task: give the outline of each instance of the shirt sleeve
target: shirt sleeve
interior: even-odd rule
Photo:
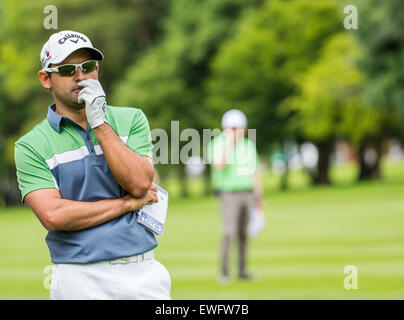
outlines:
[[[140,110],[134,117],[130,131],[126,145],[132,150],[138,154],[142,156],[147,156],[152,158],[152,150],[153,146],[152,142],[151,133],[148,121],[144,113]]]
[[[57,189],[57,186],[51,172],[48,167],[44,159],[30,147],[22,143],[17,142],[15,146],[15,153],[14,155],[16,167],[17,179],[23,202],[26,195],[31,192],[40,189]]]

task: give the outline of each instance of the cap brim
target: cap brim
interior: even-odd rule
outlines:
[[[94,60],[98,60],[99,61],[103,60],[104,56],[103,55],[99,50],[92,47],[81,47],[71,52],[66,55],[61,56],[56,58],[49,63],[48,62],[48,67],[50,63],[55,64],[56,64],[60,63],[73,53],[77,51],[82,49],[86,49],[92,56]]]
[[[98,49],[87,47],[81,49],[87,49],[90,53],[93,56],[94,60],[98,60],[99,61],[103,60],[104,56],[103,55]]]

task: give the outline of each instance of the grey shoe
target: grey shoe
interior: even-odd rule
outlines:
[[[244,273],[239,274],[239,279],[242,280],[251,281],[255,280],[255,277],[251,274],[247,272],[242,272]]]
[[[224,285],[228,284],[230,281],[230,279],[228,275],[226,274],[222,274],[220,275],[218,280],[219,284]]]

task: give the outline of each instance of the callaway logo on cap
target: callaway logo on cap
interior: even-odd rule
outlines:
[[[93,47],[91,42],[87,36],[78,32],[66,30],[54,34],[50,36],[49,40],[45,43],[41,51],[40,58],[43,68],[47,68],[51,63],[55,64],[60,63],[65,59],[72,53],[78,50],[83,48],[87,49],[91,54],[95,60],[103,60],[103,54],[97,49]]]

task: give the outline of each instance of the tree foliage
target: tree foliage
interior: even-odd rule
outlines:
[[[246,9],[255,7],[259,1],[253,0],[226,0],[222,1],[210,0],[205,1],[189,0],[179,0],[172,2],[170,14],[164,24],[165,36],[160,43],[149,51],[129,69],[124,80],[120,82],[114,97],[119,104],[141,106],[150,116],[152,127],[161,128],[169,130],[171,120],[179,120],[181,128],[191,127],[198,129],[210,127],[212,121],[208,114],[205,104],[205,92],[202,85],[210,75],[209,64],[222,42],[234,33],[238,20]]]
[[[391,0],[387,1],[377,0],[357,0],[353,2],[358,6],[360,26],[356,34],[360,44],[362,45],[364,52],[360,65],[367,78],[364,95],[369,105],[383,109],[389,112],[394,108],[400,118],[402,124],[404,120],[404,69],[400,66],[404,66],[404,36],[402,31],[404,28],[404,16],[401,14],[404,10],[404,2],[399,0]]]
[[[257,140],[260,150],[268,149],[274,141],[279,141],[288,134],[286,123],[290,115],[279,114],[279,106],[283,100],[295,92],[296,86],[293,80],[296,75],[301,73],[313,63],[320,53],[320,49],[329,36],[338,31],[341,27],[339,9],[337,1],[305,1],[299,0],[287,1],[273,0],[265,3],[260,10],[254,11],[242,21],[239,31],[233,38],[223,44],[219,53],[213,62],[213,75],[207,84],[209,101],[208,105],[220,115],[229,106],[238,107],[245,111],[249,120],[249,127],[256,128],[259,133]]]

